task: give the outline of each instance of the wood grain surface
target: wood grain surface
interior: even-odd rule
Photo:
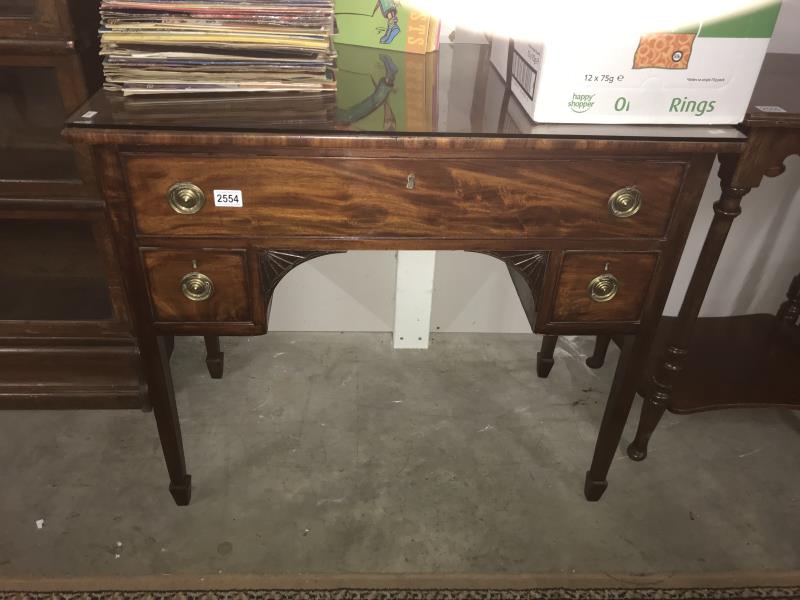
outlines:
[[[136,346],[122,341],[112,344],[105,340],[92,342],[83,340],[47,339],[36,341],[18,340],[4,340],[0,347],[0,362],[3,366],[3,375],[0,379],[0,410],[41,409],[93,409],[142,408],[146,403],[147,389],[142,377],[139,352]]]
[[[161,322],[247,322],[252,320],[246,265],[246,253],[242,251],[223,252],[219,251],[148,249],[143,249],[141,254],[147,276],[151,305],[155,320]],[[181,291],[181,280],[187,274],[196,271],[208,276],[214,283],[214,294],[207,300],[198,302],[187,299]]]
[[[29,0],[26,7],[15,8],[11,6],[0,11],[0,37],[13,39],[42,38],[52,38],[64,40],[69,40],[72,34],[71,27],[72,27],[67,0]],[[85,4],[91,4],[88,0]]]
[[[689,358],[676,380],[668,409],[672,412],[681,414],[726,408],[745,407],[781,407],[797,409],[800,405],[800,391],[797,384],[797,374],[800,369],[800,350],[788,340],[779,335],[775,316],[763,314],[704,318],[696,320],[692,337],[687,349]],[[655,348],[663,348],[667,343],[678,318],[664,317],[660,323]],[[662,356],[654,352],[649,362],[644,382],[647,387]]]
[[[551,320],[559,322],[604,321],[634,322],[639,320],[658,258],[658,253],[643,253],[629,252],[607,253],[567,252],[564,256]],[[596,302],[591,299],[588,292],[588,285],[596,277],[606,272],[606,264],[608,273],[613,274],[619,280],[619,291],[613,299],[607,302]]]
[[[685,167],[684,162],[606,160],[422,160],[408,159],[229,157],[130,155],[126,162],[127,178],[139,233],[179,236],[255,235],[274,237],[306,236],[354,237],[525,238],[570,236],[588,238],[659,238],[664,235]],[[204,190],[206,205],[194,216],[174,213],[166,199],[167,190],[177,182],[191,182]],[[630,184],[638,187],[644,196],[642,211],[630,218],[613,217],[608,210],[608,197],[617,190]],[[214,207],[213,192],[219,189],[243,191],[244,208]],[[414,189],[408,189],[409,176],[414,176]]]

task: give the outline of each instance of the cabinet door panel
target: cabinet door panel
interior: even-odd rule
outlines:
[[[65,18],[68,14],[65,0],[1,0],[0,5],[0,37],[15,39],[26,39],[42,37],[60,38],[69,39],[72,35],[70,18]],[[92,0],[77,0],[88,4]]]
[[[114,313],[106,272],[106,265],[94,235],[90,221],[44,220],[13,220],[0,220],[0,279],[3,291],[0,295],[0,321],[89,321],[114,319]]]
[[[66,111],[62,98],[57,69],[53,67],[0,66],[0,193],[13,186],[14,190],[23,186],[36,186],[43,183],[73,185],[81,183],[74,150],[60,135]]]

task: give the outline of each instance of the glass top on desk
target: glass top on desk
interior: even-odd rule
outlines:
[[[776,53],[766,55],[751,101],[745,121],[748,126],[790,127],[796,128],[800,127],[800,72],[800,55]]]
[[[489,46],[476,44],[445,44],[438,52],[421,55],[350,46],[338,46],[337,92],[326,95],[278,94],[237,94],[169,96],[123,96],[117,92],[100,91],[72,116],[67,125],[77,127],[138,130],[242,131],[271,133],[407,135],[521,137],[580,137],[719,140],[742,140],[745,136],[731,126],[599,125],[535,124],[506,89],[503,80],[489,62]]]

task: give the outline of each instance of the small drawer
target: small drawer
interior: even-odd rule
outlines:
[[[524,160],[493,158],[478,159],[308,158],[242,156],[153,155],[126,154],[123,161],[137,228],[140,234],[167,236],[326,237],[419,238],[464,239],[557,238],[607,239],[612,238],[662,238],[666,235],[676,197],[682,184],[686,163],[679,161],[594,158],[586,157],[573,160],[536,159]]]
[[[568,252],[564,255],[550,321],[555,323],[596,322],[638,322],[640,318],[658,260],[658,253],[650,252]]]
[[[141,254],[146,273],[152,311],[156,323],[241,323],[253,321],[250,299],[246,255],[246,251],[142,249]]]

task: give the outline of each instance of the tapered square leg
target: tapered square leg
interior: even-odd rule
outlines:
[[[175,502],[179,506],[185,506],[190,505],[192,488],[191,479],[191,475],[186,474],[181,481],[174,481],[170,483],[169,490]]]
[[[541,348],[537,355],[537,375],[541,378],[547,378],[554,365],[554,351],[558,340],[558,336],[552,335],[544,335]]]
[[[191,496],[191,479],[186,469],[180,424],[170,369],[169,360],[174,340],[171,336],[158,336],[153,325],[147,281],[137,243],[133,236],[134,228],[126,194],[121,191],[111,193],[104,183],[108,222],[114,234],[120,267],[125,276],[123,288],[126,293],[133,331],[138,342],[143,379],[147,387],[148,401],[152,408],[170,481],[170,491],[178,505],[187,505]],[[105,181],[123,181],[124,177],[117,150],[109,146],[95,148],[95,161]]]
[[[175,342],[175,338],[171,334],[167,336],[163,336],[165,348],[166,355],[169,360],[174,352]]]
[[[608,335],[597,335],[593,355],[586,359],[586,365],[594,369],[600,369],[604,364],[609,346],[612,340],[612,337]]]
[[[650,337],[627,335],[622,340],[623,347],[597,438],[593,460],[585,481],[584,494],[588,501],[598,501],[607,487],[607,475],[617,450],[636,393],[638,381],[646,352],[645,348],[649,345]]]
[[[152,405],[161,444],[170,480],[170,491],[176,503],[182,506],[189,504],[191,496],[191,478],[186,469],[181,431],[167,354],[167,341],[162,337],[148,335],[140,337],[140,349],[145,363],[148,391]]]
[[[206,363],[208,371],[211,377],[215,379],[222,379],[224,370],[224,354],[221,350],[220,340],[218,336],[204,336],[206,351]]]
[[[584,492],[585,498],[589,501],[597,501],[601,498],[608,486],[608,483],[605,479],[601,480],[597,480],[593,479],[592,471],[587,471],[585,481]]]

